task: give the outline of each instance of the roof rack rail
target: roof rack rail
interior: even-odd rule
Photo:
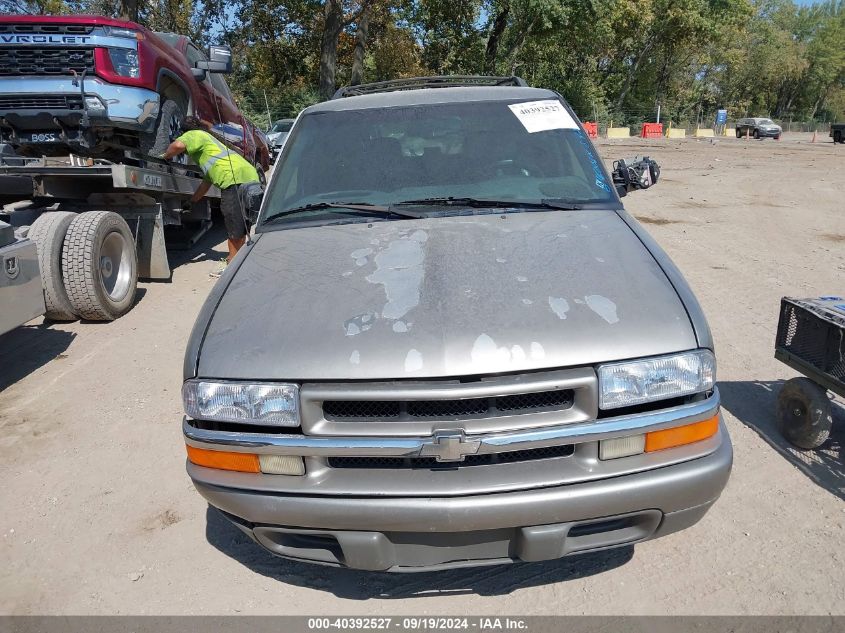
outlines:
[[[524,87],[528,85],[523,78],[514,76],[453,75],[455,76],[433,76],[409,78],[342,87],[335,92],[332,99],[368,94],[428,88],[482,86],[519,86]]]

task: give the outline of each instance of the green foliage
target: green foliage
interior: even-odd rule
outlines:
[[[366,2],[370,16],[364,63],[365,82],[426,74],[519,74],[532,84],[556,89],[567,98],[582,118],[634,124],[654,118],[659,103],[664,121],[709,121],[716,108],[727,108],[732,117],[762,115],[799,120],[845,119],[845,0],[826,0],[806,7],[789,0],[341,0],[347,21],[338,39],[335,74],[338,84],[349,80],[355,41],[356,17]],[[233,47],[238,65],[229,82],[242,107],[258,122],[285,117],[316,101],[326,0],[154,0],[140,3],[140,21],[154,29],[183,32],[202,45],[224,41]],[[0,0],[0,7],[6,11],[34,13],[90,12],[116,15],[120,0]]]

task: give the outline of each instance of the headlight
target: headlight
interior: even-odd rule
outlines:
[[[117,74],[124,77],[140,77],[140,69],[137,51],[129,49],[112,48],[108,51],[114,69]]]
[[[133,29],[126,28],[105,26],[103,27],[106,34],[112,37],[121,37],[135,39],[142,39],[140,32]]]
[[[184,409],[188,416],[201,420],[218,421],[288,427],[295,427],[299,425],[298,386],[293,384],[271,383],[254,383],[190,380],[184,383],[182,390]]]
[[[599,390],[599,408],[604,409],[611,409],[629,406],[702,392],[712,389],[716,381],[716,364],[714,355],[708,350],[698,350],[693,352],[633,361],[602,365],[598,368]]]

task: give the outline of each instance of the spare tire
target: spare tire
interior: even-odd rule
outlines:
[[[137,256],[132,234],[125,220],[116,213],[104,211],[92,211],[81,214],[75,218],[68,229],[62,252],[62,265],[68,297],[76,313],[82,318],[100,321],[114,320],[129,311],[133,305],[137,283]]]
[[[140,147],[142,153],[151,156],[157,156],[165,152],[167,148],[179,135],[182,123],[186,115],[182,106],[174,100],[164,100],[161,106],[158,120],[154,132],[141,134]]]
[[[65,288],[62,270],[62,255],[64,242],[68,228],[77,215],[71,212],[49,211],[39,216],[29,229],[28,236],[36,246],[46,309],[45,318],[55,321],[72,321],[78,318],[69,299]]]

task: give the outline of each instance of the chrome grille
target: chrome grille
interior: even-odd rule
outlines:
[[[472,467],[550,459],[571,456],[574,452],[574,445],[562,445],[551,447],[477,455],[470,455],[460,462],[439,462],[434,458],[425,457],[421,458],[361,457],[332,457],[328,459],[329,467],[343,469],[410,469],[451,470],[457,468]]]
[[[22,23],[18,24],[0,24],[0,33],[6,33],[27,34],[31,33],[40,34],[61,34],[80,35],[89,34],[95,29],[94,25],[75,24],[29,23]]]
[[[0,96],[0,110],[28,110],[43,109],[48,110],[57,109],[82,110],[82,101],[81,96],[51,95],[38,95],[34,96],[20,95],[14,95],[12,96]]]
[[[321,436],[403,437],[423,437],[432,435],[435,431],[460,429],[468,435],[535,428],[593,420],[597,418],[597,380],[593,368],[583,367],[568,369],[460,380],[454,378],[412,381],[325,383],[304,383],[300,390],[302,429],[306,435]]]
[[[443,420],[492,415],[499,413],[524,414],[548,410],[565,410],[573,405],[573,390],[557,390],[551,391],[484,398],[396,401],[374,401],[360,400],[352,401],[332,400],[323,402],[323,412],[327,420],[341,421],[417,419],[435,418]]]
[[[49,47],[41,48],[28,46],[13,48],[0,48],[0,76],[10,76],[31,75],[35,76],[70,75],[73,71],[80,73],[87,70],[91,74],[94,70],[94,56],[93,49],[87,48],[69,48]]]

